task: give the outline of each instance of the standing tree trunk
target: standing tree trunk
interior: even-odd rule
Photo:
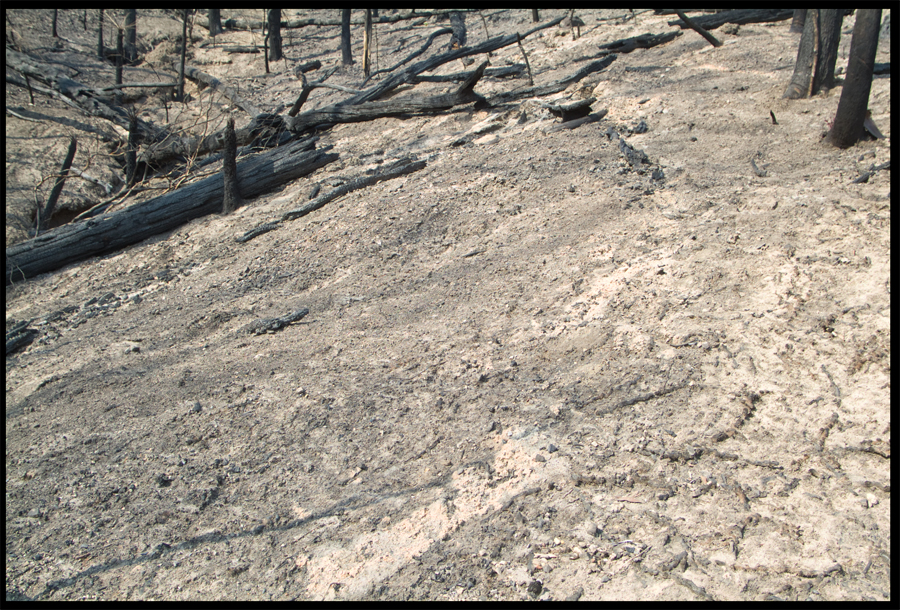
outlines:
[[[136,37],[136,9],[125,9],[125,45],[124,49],[125,57],[125,61],[129,64],[134,64],[137,60]]]
[[[98,34],[98,41],[97,54],[100,59],[104,59],[103,29],[103,13],[104,9],[100,8],[99,11]]]
[[[834,87],[834,76],[843,18],[843,9],[823,9],[820,11],[821,23],[820,41],[817,64],[813,79],[812,92],[816,94],[821,91],[826,91]]]
[[[139,133],[137,127],[137,116],[135,111],[132,107],[129,111],[129,134],[126,152],[126,187],[130,187],[136,182],[137,168],[137,150],[139,137]]]
[[[209,35],[214,37],[224,32],[221,23],[221,9],[208,9]]]
[[[538,9],[532,9],[532,21],[535,23],[540,22],[539,11]]]
[[[115,75],[115,84],[119,85],[122,84],[123,71],[124,51],[123,32],[122,28],[117,28],[117,41],[115,62],[116,66]],[[114,96],[116,104],[121,105],[123,97],[121,89],[117,89]]]
[[[52,37],[57,38],[58,36],[57,31],[57,27],[58,9],[53,9],[52,30]]]
[[[370,76],[371,66],[371,56],[372,34],[372,9],[365,9],[365,24],[363,50],[363,72],[366,77]]]
[[[351,52],[350,37],[350,17],[351,9],[342,9],[341,41],[342,65],[347,66],[353,63]]]
[[[794,99],[808,97],[834,85],[834,69],[836,61],[843,11],[835,9],[808,9],[805,24],[798,51],[793,77],[784,94],[783,98]]]
[[[233,117],[229,117],[226,124],[225,133],[225,142],[223,164],[223,199],[222,214],[230,214],[245,202],[240,194],[239,186],[237,177],[236,160],[236,154],[237,148]]]
[[[180,102],[184,102],[184,82],[185,78],[184,73],[184,69],[186,56],[187,34],[187,26],[189,11],[189,9],[183,9],[183,22],[182,45],[178,79],[178,84],[176,94],[176,101]]]
[[[840,148],[846,148],[856,143],[863,135],[863,123],[866,118],[881,19],[881,9],[859,9],[856,13],[856,22],[854,26],[846,76],[834,121],[827,138],[832,144]]]
[[[268,59],[273,62],[283,59],[281,32],[280,31],[281,9],[269,9],[268,12],[267,24],[269,36],[268,49],[269,54]]]

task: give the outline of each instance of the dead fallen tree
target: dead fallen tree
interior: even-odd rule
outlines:
[[[305,112],[295,117],[287,117],[284,122],[292,132],[299,133],[309,128],[329,123],[342,123],[366,121],[384,117],[405,114],[415,114],[435,112],[449,109],[455,106],[483,99],[473,92],[473,87],[482,76],[487,66],[487,62],[483,62],[476,70],[471,73],[457,90],[448,94],[418,99],[401,99],[369,102],[352,105],[338,104]]]
[[[514,34],[496,37],[475,46],[461,48],[425,59],[394,75],[355,96],[343,101],[339,105],[349,106],[371,101],[381,98],[398,87],[411,82],[413,78],[425,72],[430,71],[448,62],[474,55],[488,53],[516,43],[534,33],[559,24],[563,18],[559,18],[534,28],[522,35]]]
[[[453,76],[464,79],[462,86],[454,93],[426,98],[375,102],[401,85],[416,82],[420,74],[462,57],[487,53],[517,42],[516,34],[494,38],[476,46],[457,49],[419,62],[382,82],[349,98],[330,106],[305,112],[295,116],[313,88],[324,86],[323,82],[330,74],[313,83],[305,84],[287,117],[281,117],[286,128],[296,133],[324,125],[365,121],[391,116],[437,112],[480,99],[472,92],[472,88],[484,72],[474,71]],[[220,149],[224,140],[221,131],[204,137],[168,137],[145,148],[138,157],[139,162],[157,166],[175,159],[209,154]],[[245,145],[257,136],[260,115],[253,115],[257,108],[241,99],[235,91],[217,79],[198,70],[186,67],[185,74],[216,88],[246,111],[257,118],[249,126],[235,130],[239,145]],[[562,17],[527,31],[521,38],[558,24]],[[272,120],[273,115],[261,115]],[[547,93],[533,93],[530,95],[541,95]]]
[[[722,12],[710,15],[706,15],[690,18],[696,25],[707,30],[718,28],[727,23],[731,23],[740,25],[750,23],[773,22],[787,20],[793,18],[793,9],[768,9],[764,10],[750,9],[741,9]],[[690,27],[682,19],[667,22],[671,26],[677,26],[683,29]]]
[[[570,85],[593,73],[603,70],[616,60],[617,55],[610,55],[591,63],[568,76],[548,84],[542,85],[501,93],[491,97],[486,101],[492,106],[499,105],[523,98],[550,95],[562,91]]]
[[[662,34],[654,35],[648,33],[633,37],[618,40],[598,46],[602,53],[619,53],[624,54],[629,53],[637,49],[642,49],[654,47],[669,42],[682,35],[682,31],[673,31]]]
[[[71,223],[52,230],[34,239],[14,245],[6,249],[6,284],[51,271],[73,262],[114,251],[139,242],[154,235],[174,229],[195,218],[222,211],[224,186],[222,172],[163,195],[118,211],[82,222]],[[309,174],[338,158],[337,154],[327,152],[330,147],[315,151],[315,139],[296,142],[238,163],[237,170],[242,195],[247,198],[255,197],[275,187]]]
[[[11,68],[30,78],[49,86],[50,90],[32,85],[32,89],[51,96],[92,116],[100,117],[111,121],[127,130],[129,126],[129,116],[124,108],[108,104],[102,91],[94,89],[71,79],[54,65],[42,62],[22,53],[18,53],[7,47],[6,52],[7,67]],[[164,139],[166,131],[139,119],[137,123],[138,132],[145,141],[151,142]],[[160,83],[161,88],[167,86],[171,83]]]

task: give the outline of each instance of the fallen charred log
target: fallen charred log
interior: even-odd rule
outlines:
[[[708,30],[717,28],[727,23],[740,24],[782,21],[791,19],[794,13],[793,9],[770,9],[766,10],[742,9],[728,11],[710,15],[706,15],[690,18],[696,25]],[[667,22],[671,26],[678,26],[684,29],[690,27],[682,19]]]
[[[683,34],[679,30],[658,35],[646,34],[618,40],[598,46],[600,50],[607,53],[629,53],[637,49],[651,48],[668,42]]]
[[[71,223],[49,231],[34,239],[14,245],[6,250],[6,284],[32,277],[90,257],[111,252],[139,242],[154,235],[174,229],[195,218],[221,211],[223,199],[223,175],[219,173],[171,192],[118,211],[82,222]],[[309,141],[299,141],[238,163],[237,170],[243,196],[250,198],[257,196],[277,186],[304,176],[337,159],[337,154],[327,152],[330,147],[319,150],[309,150]]]

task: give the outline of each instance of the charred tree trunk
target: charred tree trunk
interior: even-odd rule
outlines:
[[[828,135],[828,140],[834,145],[840,148],[846,148],[856,143],[863,135],[863,124],[867,115],[868,100],[872,81],[873,69],[877,48],[882,9],[858,9],[851,41],[847,72],[833,126]]]
[[[104,9],[99,9],[98,28],[98,33],[97,54],[99,58],[104,59],[103,27],[103,13]]]
[[[225,135],[225,140],[223,164],[223,189],[224,187],[222,214],[229,214],[245,203],[240,194],[237,176],[236,162],[237,146],[236,138],[234,128],[234,119],[230,116],[226,124]]]
[[[124,52],[123,29],[119,28],[117,30],[117,40],[115,64],[116,65],[115,76],[115,84],[120,85],[122,84]],[[120,106],[122,102],[122,93],[121,89],[117,89],[114,95],[115,103]]]
[[[707,31],[698,25],[691,19],[687,17],[683,10],[675,9],[675,12],[684,23],[703,37],[714,47],[718,47],[722,46],[722,43]]]
[[[223,176],[218,173],[209,177],[153,199],[147,200],[121,210],[81,222],[71,223],[49,231],[40,237],[11,246],[6,251],[6,284],[35,276],[90,257],[115,251],[157,234],[172,230],[195,218],[218,212],[222,209],[223,193]],[[245,196],[252,197],[308,174],[337,159],[338,155],[321,150],[309,150],[310,140],[296,142],[238,163],[237,172]]]
[[[532,9],[532,19],[533,23],[536,23],[540,21],[539,13],[539,9]]]
[[[273,62],[283,59],[281,31],[281,9],[269,9],[267,17],[268,37],[268,59]]]
[[[137,60],[136,35],[136,9],[125,9],[125,43],[124,54],[125,60],[129,65],[134,64]]]
[[[210,36],[214,37],[224,32],[221,22],[221,9],[208,9],[208,26]]]
[[[371,70],[371,56],[372,34],[372,9],[365,9],[365,24],[363,50],[363,71],[365,76],[369,77]]]
[[[351,54],[350,31],[350,13],[351,9],[342,9],[341,30],[341,43],[342,65],[347,66],[351,65],[353,63]]]
[[[790,27],[789,32],[794,33],[802,33],[804,29],[806,18],[807,13],[807,9],[795,9],[794,12],[792,22]]]
[[[448,47],[448,51],[458,49],[466,46],[466,40],[467,36],[465,23],[463,15],[458,12],[454,12],[450,14],[450,24],[452,31],[451,38]]]
[[[137,166],[137,150],[139,139],[139,135],[137,127],[137,114],[132,108],[129,112],[129,130],[128,143],[126,151],[126,186],[130,187],[136,182]]]
[[[77,146],[77,142],[75,138],[71,137],[67,153],[62,165],[61,171],[57,178],[49,197],[40,215],[39,221],[37,225],[37,234],[46,228],[55,210],[56,204],[60,196],[71,165],[74,159]]]
[[[184,80],[185,78],[184,69],[186,57],[187,33],[187,25],[189,13],[189,9],[183,9],[183,16],[182,47],[181,49],[180,66],[178,77],[178,86],[176,92],[176,101],[180,102],[184,102]]]
[[[808,9],[804,28],[800,43],[794,72],[791,82],[782,97],[790,99],[797,99],[811,96],[834,86],[834,72],[837,55],[843,11],[835,9]]]
[[[53,9],[52,28],[52,38],[58,38],[57,27],[58,9]]]
[[[814,95],[822,91],[826,91],[834,87],[834,76],[843,18],[843,9],[821,9],[820,14],[820,35],[816,66],[813,77],[812,90]]]

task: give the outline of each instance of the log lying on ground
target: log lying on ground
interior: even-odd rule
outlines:
[[[484,75],[485,77],[502,78],[519,76],[525,72],[525,64],[514,64],[514,65],[496,68],[486,68]],[[421,76],[423,75],[413,77],[410,82],[415,84],[423,82],[450,82],[463,80],[469,76],[470,72],[459,72],[445,75]]]
[[[493,38],[473,47],[467,47],[458,49],[420,61],[399,73],[389,77],[384,81],[338,104],[347,106],[354,105],[375,100],[384,96],[401,85],[406,84],[414,77],[424,72],[432,70],[444,64],[454,60],[473,55],[488,53],[513,44],[536,32],[556,25],[561,22],[563,17],[557,19],[532,29],[522,35],[513,34]]]
[[[341,123],[365,121],[390,116],[435,112],[448,109],[455,106],[483,99],[471,90],[486,70],[487,61],[474,70],[456,91],[448,94],[419,99],[376,101],[351,105],[338,104],[305,112],[295,117],[287,117],[284,122],[292,132],[299,133],[311,127],[327,123]]]
[[[127,130],[129,126],[129,119],[125,108],[107,105],[102,99],[103,94],[99,91],[72,80],[53,65],[42,62],[6,47],[6,65],[50,87],[59,94],[61,100],[74,106],[91,116],[97,116],[112,121]],[[165,131],[139,119],[136,127],[145,141],[157,141],[166,136]]]
[[[714,29],[728,23],[741,24],[782,21],[793,18],[793,9],[771,9],[765,10],[743,9],[723,12],[710,15],[706,15],[690,18],[695,24],[707,30]],[[689,27],[682,19],[667,22],[671,26],[678,26],[684,29]]]
[[[220,211],[223,199],[223,177],[221,172],[161,196],[97,218],[61,226],[31,240],[14,245],[6,249],[6,285],[53,270],[73,262],[114,251],[139,242],[154,235],[174,229],[195,218]],[[253,157],[238,164],[237,169],[243,195],[249,198],[257,196],[275,187],[309,174],[338,158],[337,154],[327,152],[331,147],[318,150],[309,150],[309,141],[300,141]]]
[[[618,40],[598,46],[601,52],[610,53],[629,53],[637,49],[649,48],[666,43],[682,35],[682,31],[673,31],[662,34],[654,35],[648,33],[633,37]]]
[[[487,101],[491,106],[503,104],[518,99],[529,97],[536,97],[554,94],[563,90],[571,84],[579,81],[588,75],[603,70],[616,60],[617,55],[609,55],[599,60],[595,61],[580,69],[571,75],[551,83],[502,93],[491,97]]]

